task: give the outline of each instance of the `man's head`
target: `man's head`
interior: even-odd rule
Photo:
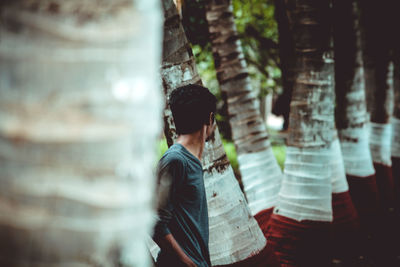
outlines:
[[[174,120],[177,133],[180,135],[193,133],[203,128],[204,125],[208,126],[212,126],[216,109],[216,98],[208,89],[199,85],[190,84],[185,86],[177,88],[171,93],[169,101],[170,106]]]

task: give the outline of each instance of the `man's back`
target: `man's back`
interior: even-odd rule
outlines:
[[[168,198],[159,210],[159,220],[156,225],[154,237],[155,240],[159,239],[168,234],[172,234],[185,253],[199,266],[210,266],[208,246],[208,214],[206,196],[201,163],[198,159],[180,144],[175,144],[169,148],[160,161],[158,167],[158,175],[159,183],[164,184],[170,182],[170,188]],[[157,262],[157,266],[179,266],[179,261],[173,253],[161,250]]]

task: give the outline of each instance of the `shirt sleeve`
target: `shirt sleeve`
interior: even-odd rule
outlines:
[[[158,220],[156,224],[153,239],[157,240],[171,233],[168,226],[173,216],[173,211],[175,207],[175,203],[176,193],[179,187],[182,185],[184,177],[184,164],[182,160],[178,157],[167,157],[160,160],[158,167],[157,173],[158,179],[158,187],[157,191],[158,195],[158,203],[157,207],[158,213]]]

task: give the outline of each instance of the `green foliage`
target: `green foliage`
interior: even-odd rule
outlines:
[[[273,145],[272,148],[274,155],[277,160],[278,163],[282,170],[283,170],[284,166],[285,157],[286,153],[286,146],[284,145]]]
[[[167,150],[168,148],[167,142],[165,138],[164,138],[160,140],[159,139],[158,150],[158,154],[159,160]]]
[[[248,68],[254,88],[258,92],[259,96],[264,96],[272,92],[277,90],[278,85],[280,85],[281,72],[279,67],[278,46],[278,32],[277,23],[274,16],[274,6],[272,0],[232,0],[234,15],[238,33],[241,41],[246,60],[248,64]]]
[[[210,89],[210,90],[220,101],[221,97],[218,82],[216,76],[216,70],[215,70],[213,58],[211,50],[211,46],[209,43],[203,47],[199,45],[192,45],[192,49],[196,62],[197,69],[204,85],[205,86]]]
[[[273,0],[232,0],[233,12],[239,37],[241,41],[244,54],[248,65],[248,69],[254,89],[260,97],[277,90],[280,84],[281,71],[278,66],[279,62],[278,52],[278,34],[277,23],[274,16],[274,9]],[[188,40],[192,43],[197,64],[202,64],[200,73],[204,83],[208,87],[215,93],[218,89],[218,85],[209,73],[214,72],[213,60],[208,37],[208,26],[205,17],[205,0],[195,0],[193,1],[184,1],[183,18],[183,23]]]
[[[222,140],[225,151],[233,169],[237,172],[239,168],[238,162],[237,159],[237,155],[235,147],[233,143],[223,139]]]

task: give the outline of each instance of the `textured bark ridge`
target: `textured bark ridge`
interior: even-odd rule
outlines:
[[[347,174],[354,176],[364,177],[368,177],[374,174],[374,172],[368,140],[368,119],[366,107],[365,84],[360,43],[360,33],[358,29],[359,25],[357,16],[358,6],[355,0],[349,1],[337,0],[333,2],[334,33],[335,71],[336,107],[335,111],[336,125],[340,138],[344,161]]]
[[[206,7],[206,17],[208,22],[214,60],[218,79],[221,90],[227,97],[229,120],[232,131],[232,135],[238,155],[239,166],[246,195],[253,215],[263,210],[275,206],[282,178],[282,173],[273,154],[265,124],[260,113],[259,102],[251,85],[245,61],[233,16],[231,1],[227,0],[220,1],[209,0]]]
[[[210,234],[209,246],[212,265],[227,265],[257,256],[266,245],[266,240],[261,230],[252,216],[232,170],[222,145],[221,139],[217,130],[214,136],[206,144],[202,161],[208,205]],[[164,90],[167,98],[173,89],[189,83],[201,83],[196,69],[194,60],[173,2],[169,1],[163,1],[165,13],[164,38],[164,47],[162,69],[162,75]],[[170,110],[166,107],[166,136],[171,145],[176,137]],[[258,256],[263,257],[264,253]]]
[[[161,36],[160,8],[156,1],[114,1],[110,2],[88,0],[84,1],[6,1],[0,4],[0,166],[0,266],[149,266],[150,261],[144,241],[153,224],[152,197],[155,182],[152,171],[155,158],[153,146],[161,129],[161,94],[156,80],[160,55],[158,46]]]

